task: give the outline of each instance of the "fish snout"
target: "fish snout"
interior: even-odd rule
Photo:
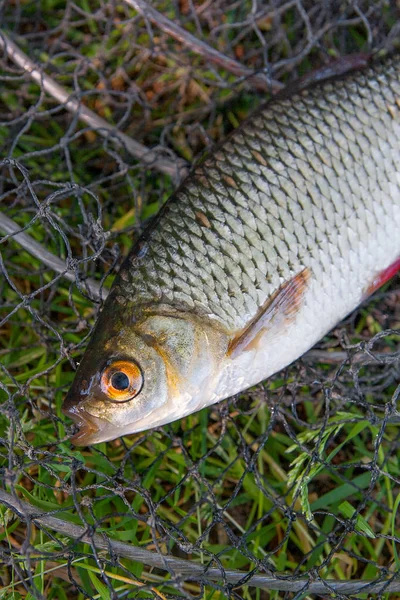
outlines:
[[[69,417],[73,420],[75,425],[80,429],[71,437],[70,441],[76,445],[83,446],[92,443],[100,429],[100,419],[89,414],[87,412],[80,403],[76,401],[72,394],[68,394],[64,401],[62,409],[63,414]]]

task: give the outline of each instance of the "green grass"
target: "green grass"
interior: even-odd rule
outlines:
[[[238,399],[202,411],[158,430],[79,450],[69,443],[70,424],[61,412],[62,400],[75,375],[69,358],[79,361],[97,312],[97,304],[63,279],[42,291],[55,275],[11,240],[4,247],[3,258],[9,278],[2,290],[0,341],[1,384],[0,459],[3,486],[42,511],[55,512],[61,518],[76,524],[86,523],[118,540],[207,563],[214,553],[225,567],[246,571],[261,563],[283,574],[301,576],[316,568],[321,577],[339,579],[378,578],[385,568],[390,574],[399,569],[399,426],[381,423],[397,388],[395,365],[344,366],[300,361]],[[143,58],[141,51],[152,48],[146,27],[128,28],[125,11],[118,7],[109,33],[106,19],[72,17],[64,34],[66,44],[93,62],[77,76],[88,106],[115,124],[125,115],[125,131],[150,147],[163,139],[180,155],[191,161],[205,146],[203,132],[216,142],[238,124],[260,102],[260,96],[219,82],[215,70],[154,31],[162,51]],[[5,154],[16,139],[13,155],[27,168],[40,204],[47,202],[49,214],[65,233],[81,273],[99,279],[106,276],[114,261],[127,253],[142,221],[151,218],[174,189],[173,181],[143,169],[126,156],[119,157],[95,132],[87,131],[62,110],[45,115],[56,103],[44,97],[29,128],[0,127],[0,146]],[[0,565],[1,598],[34,598],[34,593],[23,588],[30,575],[37,590],[48,599],[111,598],[110,588],[137,598],[180,596],[191,593],[208,600],[227,597],[223,591],[191,581],[180,587],[163,572],[123,558],[113,563],[103,551],[96,558],[91,547],[33,526],[29,533],[33,554],[19,553],[26,536],[26,526],[4,506],[0,506],[0,540],[20,569]],[[370,340],[377,332],[400,326],[400,315],[390,294],[380,294],[320,345],[332,350]],[[24,178],[5,172],[1,209],[24,227],[38,211],[30,191],[17,188]],[[8,81],[0,92],[0,113],[23,116],[28,107],[39,101],[38,86],[28,81]],[[44,46],[36,56],[70,90],[79,59]],[[283,41],[270,47],[273,59],[286,58],[299,43],[298,14],[292,9],[282,17]],[[28,234],[64,259],[69,254],[62,236],[43,218],[31,224]],[[365,47],[366,34],[359,25],[348,28],[347,47],[340,27],[322,39],[326,52]],[[217,46],[222,50],[243,45],[255,67],[259,67],[259,40],[252,30],[240,41],[236,29],[221,33]],[[54,28],[60,23],[65,3],[47,0],[43,8],[45,28]],[[38,18],[35,3],[23,3],[20,35],[27,34],[29,21]],[[376,343],[374,350],[395,352],[400,337],[392,332]],[[128,91],[128,81],[137,87],[139,100],[130,107],[121,95],[118,103],[112,93]],[[227,11],[226,23],[235,23],[249,13],[250,2]],[[265,593],[244,585],[239,592],[244,599],[267,597]],[[297,66],[300,74],[312,69],[316,51]],[[220,69],[218,73],[228,85],[236,79]],[[95,12],[96,2],[83,2],[82,9]],[[64,184],[75,182],[83,189],[72,191]],[[171,6],[165,2],[165,15],[175,16]],[[282,598],[282,592],[270,592],[270,600]],[[181,84],[190,73],[193,87]],[[98,259],[86,262],[105,244]],[[196,26],[189,19],[187,29],[196,34]],[[68,139],[67,149],[59,146],[60,139]],[[385,289],[396,290],[396,281]]]

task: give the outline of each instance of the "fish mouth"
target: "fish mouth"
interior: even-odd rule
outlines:
[[[79,428],[79,430],[69,439],[73,444],[79,446],[85,446],[100,442],[102,439],[101,433],[107,424],[107,421],[89,414],[82,408],[75,406],[63,406],[62,411],[66,416],[70,417]]]

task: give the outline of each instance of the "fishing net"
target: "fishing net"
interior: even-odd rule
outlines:
[[[181,180],[193,159],[220,140],[262,101],[288,83],[341,55],[393,47],[399,34],[399,14],[395,2],[353,2],[186,0],[170,2],[118,1],[8,0],[0,2],[0,158],[1,298],[0,313],[0,557],[1,598],[254,598],[369,597],[394,598],[399,591],[400,415],[398,411],[400,368],[400,320],[398,279],[385,286],[303,358],[250,391],[165,427],[88,448],[74,448],[68,440],[74,428],[59,410],[112,279],[133,241]]]

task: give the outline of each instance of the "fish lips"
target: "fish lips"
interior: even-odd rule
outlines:
[[[66,416],[70,417],[79,428],[79,430],[72,436],[70,440],[74,445],[83,446],[89,445],[101,441],[101,433],[107,424],[106,420],[100,418],[90,414],[85,410],[81,403],[77,403],[69,394],[65,399],[62,411]]]

